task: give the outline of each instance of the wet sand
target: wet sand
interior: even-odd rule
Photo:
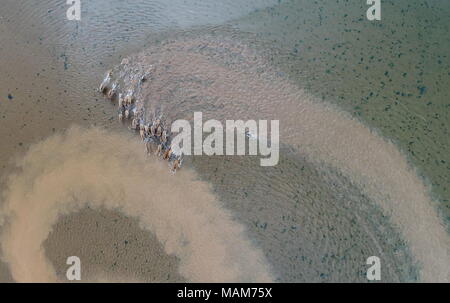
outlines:
[[[110,281],[127,282],[131,281],[140,282],[185,282],[178,272],[178,260],[173,256],[168,256],[160,243],[153,234],[142,230],[137,219],[131,219],[118,212],[105,209],[93,210],[89,208],[84,208],[78,212],[60,218],[53,228],[47,239],[43,244],[48,258],[55,265],[57,280],[62,281],[66,280],[66,261],[60,257],[74,255],[79,257],[82,262],[83,273],[82,280],[92,282]]]

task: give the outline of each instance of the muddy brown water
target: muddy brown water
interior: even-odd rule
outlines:
[[[95,91],[105,71],[121,62],[122,58],[134,53],[133,61],[157,66],[160,71],[145,89],[149,112],[163,109],[172,119],[187,117],[195,110],[202,110],[207,117],[245,119],[279,118],[284,136],[280,165],[266,169],[259,167],[257,157],[203,157],[189,159],[187,166],[196,170],[200,178],[212,184],[212,190],[221,202],[245,228],[250,241],[263,251],[277,281],[365,281],[365,258],[377,254],[384,260],[384,281],[415,281],[420,279],[421,248],[427,235],[426,229],[406,238],[403,233],[410,225],[404,205],[391,209],[388,202],[377,203],[376,198],[365,193],[345,168],[345,159],[335,166],[317,163],[306,146],[302,147],[295,134],[307,141],[309,129],[303,134],[302,124],[293,113],[302,111],[305,104],[295,103],[297,99],[323,99],[337,104],[397,143],[431,184],[432,193],[441,204],[444,218],[448,200],[447,185],[448,108],[446,104],[445,75],[448,59],[442,52],[445,39],[436,45],[426,41],[408,39],[408,35],[421,35],[422,30],[414,27],[415,18],[398,3],[386,14],[386,18],[395,13],[404,19],[408,29],[401,38],[407,46],[392,46],[379,51],[365,66],[366,55],[379,49],[371,39],[360,41],[366,33],[394,42],[395,33],[385,37],[397,24],[387,24],[385,29],[379,29],[360,20],[361,4],[332,5],[285,2],[270,9],[246,8],[250,15],[232,22],[232,27],[198,27],[203,23],[222,23],[232,18],[238,18],[243,5],[231,4],[216,8],[195,1],[203,18],[194,21],[184,8],[171,8],[156,2],[148,3],[137,1],[125,9],[115,2],[108,8],[100,0],[84,7],[86,17],[78,24],[64,21],[65,6],[53,1],[45,1],[36,6],[25,2],[6,1],[0,23],[0,33],[5,42],[0,49],[3,65],[0,137],[3,141],[1,154],[2,184],[13,169],[11,160],[24,154],[29,146],[74,124],[99,126],[115,132],[133,135],[117,120],[115,106]],[[160,242],[151,233],[140,230],[137,220],[106,209],[85,209],[80,212],[62,216],[44,244],[49,259],[55,267],[59,278],[64,279],[65,258],[68,254],[81,256],[90,278],[111,280],[180,281],[177,258],[165,254]],[[433,55],[423,59],[417,71],[423,79],[416,83],[417,73],[409,71],[408,62],[421,58],[409,49],[415,45],[429,47]],[[412,205],[418,209],[415,215],[429,218],[435,205]],[[416,16],[425,26],[438,9],[427,7],[424,16]],[[370,78],[380,82],[380,88],[374,92],[363,83]],[[6,264],[2,263],[0,272],[4,281],[12,280]],[[401,73],[389,64],[399,53]],[[434,26],[441,33],[448,24],[438,19]],[[334,28],[351,30],[327,36],[326,32]],[[338,147],[331,138],[323,149]],[[390,72],[375,64],[377,60],[391,68]],[[445,254],[446,240],[436,244]],[[409,179],[391,186],[410,186]],[[433,220],[429,232],[440,232]],[[88,240],[82,238],[83,230],[92,232]],[[179,27],[197,26],[184,33]],[[424,108],[421,101],[426,98],[431,104]],[[376,185],[378,172],[374,171],[372,182]],[[292,91],[292,85],[307,92]],[[406,50],[395,54],[392,47]],[[234,13],[223,16],[227,8]],[[255,33],[243,33],[235,27]],[[425,37],[430,41],[436,41],[437,37]],[[375,144],[381,150],[389,147]],[[263,81],[278,83],[272,86]],[[359,142],[350,142],[356,148]]]

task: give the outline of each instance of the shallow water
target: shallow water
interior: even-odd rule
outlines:
[[[434,16],[433,34],[444,32],[448,24],[435,17],[442,13],[436,8],[426,8],[424,16],[413,16],[398,3],[390,6],[383,18],[402,16],[407,31],[391,32],[396,25],[385,21],[378,28],[361,17],[364,7],[359,4],[285,2],[267,10],[263,1],[243,6],[233,1],[222,6],[195,4],[199,9],[190,11],[178,3],[131,1],[125,10],[114,1],[106,8],[101,0],[84,5],[81,24],[65,21],[65,5],[54,6],[55,1],[41,2],[38,7],[7,1],[4,6],[9,13],[0,19],[1,34],[7,43],[1,48],[2,72],[8,76],[1,88],[7,98],[0,103],[1,117],[0,137],[6,139],[8,148],[1,151],[3,179],[13,167],[6,161],[24,153],[29,145],[73,124],[104,126],[116,134],[128,132],[117,120],[115,108],[95,91],[105,70],[119,64],[122,58],[145,48],[149,52],[134,60],[153,60],[169,69],[159,74],[148,91],[149,111],[164,108],[170,119],[187,116],[197,109],[211,117],[240,119],[277,117],[282,125],[282,160],[276,168],[259,168],[257,159],[242,157],[203,157],[191,159],[187,166],[195,169],[201,179],[209,182],[216,197],[246,229],[245,233],[256,248],[262,250],[274,279],[278,281],[365,281],[365,258],[375,254],[383,259],[383,281],[449,280],[448,273],[439,269],[448,267],[448,239],[422,183],[408,167],[403,157],[393,147],[335,108],[327,108],[316,98],[337,104],[397,143],[431,184],[432,193],[440,203],[443,213],[448,202],[447,189],[448,111],[445,73],[449,62],[442,49],[450,41],[421,34],[428,28],[412,27],[417,18],[426,24],[429,16]],[[178,281],[179,259],[161,256],[160,243],[151,234],[145,245],[154,247],[147,254],[155,261],[164,258],[168,262],[153,271],[135,273],[142,258],[134,259],[145,248],[133,247],[123,256],[117,246],[130,237],[118,232],[112,236],[106,230],[123,230],[135,220],[99,209],[61,217],[44,243],[47,257],[61,279],[69,247],[73,255],[92,256],[87,263],[90,279],[164,281],[163,271],[174,273],[168,281]],[[78,244],[80,222],[85,222],[91,230],[100,223],[108,237],[98,251],[89,242],[82,246],[64,241],[64,235],[69,235]],[[433,54],[427,60],[409,49],[423,47]],[[386,44],[401,40],[402,46],[378,47],[377,36]],[[423,58],[416,74],[407,67]],[[204,85],[186,76],[195,70]],[[216,25],[232,19],[232,29]],[[432,247],[436,255],[428,257],[422,252]],[[234,55],[249,47],[241,61]],[[132,233],[141,239],[145,235],[132,228]],[[411,231],[417,222],[425,228]],[[197,26],[187,32],[179,31],[188,26]],[[133,199],[125,198],[124,205],[131,205]],[[396,48],[406,48],[400,56]],[[407,35],[425,38],[411,40]],[[103,248],[109,257],[97,252]],[[190,102],[181,103],[187,94]],[[425,97],[430,105],[422,105]],[[348,132],[349,136],[344,135],[336,130]]]
[[[209,23],[219,23],[252,11],[255,7],[263,7],[270,1],[254,1],[241,4],[235,1],[217,1],[207,5],[200,1],[181,2],[173,0],[171,4],[167,1],[131,1],[125,6],[122,1],[89,1],[82,4],[83,16],[88,16],[79,23],[66,21],[66,3],[54,0],[37,2],[8,0],[2,2],[2,9],[0,13],[0,31],[3,43],[0,49],[0,71],[3,75],[0,87],[2,97],[0,104],[0,136],[4,143],[0,152],[0,165],[2,173],[0,177],[0,185],[4,188],[5,179],[14,168],[12,159],[22,156],[30,145],[68,127],[72,124],[96,125],[120,132],[127,132],[116,120],[115,109],[98,94],[96,88],[106,68],[115,64],[122,57],[145,46],[146,37],[159,30],[175,26],[188,26]],[[111,229],[130,224],[127,218],[108,223]],[[4,264],[0,262],[0,271],[3,279],[10,280],[10,276]],[[122,235],[118,234],[117,242],[124,240]],[[222,13],[223,9],[227,11],[226,17]]]
[[[276,64],[300,86],[316,97],[338,105],[368,125],[377,129],[384,136],[394,141],[405,153],[410,161],[419,169],[418,173],[430,183],[444,217],[450,218],[449,166],[450,158],[449,120],[450,108],[449,100],[450,94],[450,59],[447,52],[450,47],[448,14],[450,10],[450,3],[446,1],[384,1],[382,22],[367,22],[364,18],[364,1],[316,1],[314,5],[307,1],[284,1],[281,5],[271,9],[264,9],[234,23],[239,29],[252,32],[265,39],[270,39],[288,51],[283,57],[273,57]]]

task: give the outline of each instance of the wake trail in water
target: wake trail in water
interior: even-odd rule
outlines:
[[[146,72],[150,75],[149,80],[143,83],[136,94],[136,108],[143,113],[142,119],[149,121],[162,114],[168,126],[174,119],[192,119],[192,113],[201,105],[204,119],[263,119],[280,121],[280,141],[294,147],[300,153],[319,166],[326,164],[342,172],[369,197],[378,204],[407,240],[416,260],[421,264],[421,278],[425,281],[450,281],[450,239],[443,222],[435,209],[436,203],[429,197],[429,190],[393,143],[389,142],[349,115],[330,105],[319,102],[282,76],[270,62],[271,56],[283,56],[283,53],[262,52],[251,46],[253,39],[243,42],[238,32],[224,33],[219,30],[210,35],[186,34],[171,37],[129,58],[113,71],[124,88],[129,87],[135,78]]]
[[[181,171],[175,177],[168,172],[167,165],[146,157],[141,145],[136,139],[94,128],[87,129],[73,127],[64,134],[55,135],[33,146],[22,160],[17,163],[21,173],[10,176],[8,190],[4,193],[1,214],[5,220],[1,237],[1,246],[4,260],[9,264],[13,278],[19,282],[51,282],[57,280],[54,268],[47,259],[42,245],[60,216],[76,211],[86,206],[118,210],[131,217],[138,218],[142,228],[153,232],[164,247],[167,254],[175,254],[180,260],[180,274],[189,281],[196,282],[242,281],[267,282],[272,280],[268,265],[261,251],[253,246],[246,237],[243,226],[234,221],[230,213],[224,209],[211,193],[208,184],[196,180],[196,175],[188,170]]]
[[[151,76],[136,96],[136,107],[143,110],[143,119],[150,122],[156,115],[164,114],[166,126],[176,119],[184,118],[189,119],[195,110],[203,110],[204,119],[268,119],[280,121],[280,139],[319,167],[326,164],[340,171],[367,196],[378,204],[384,213],[405,238],[414,258],[421,265],[420,278],[424,281],[450,281],[450,239],[429,195],[428,189],[395,145],[387,141],[347,114],[312,98],[281,76],[272,68],[267,58],[233,38],[207,35],[190,37],[187,33],[183,38],[177,37],[169,39],[129,58],[128,63],[114,71],[121,79],[124,90],[132,83],[130,77],[152,65]],[[180,273],[190,281],[268,281],[272,279],[268,265],[262,253],[246,239],[244,230],[210,193],[208,184],[195,180],[196,176],[191,171],[181,170],[175,177],[169,174],[166,163],[146,160],[142,144],[136,139],[95,129],[85,130],[73,127],[66,135],[54,136],[34,146],[19,164],[22,172],[10,178],[8,190],[4,196],[4,215],[6,222],[1,241],[5,261],[9,263],[14,277],[17,281],[51,281],[55,279],[54,270],[45,257],[42,244],[60,215],[77,210],[86,205],[120,210],[127,215],[139,218],[143,228],[153,231],[168,253],[180,258]]]

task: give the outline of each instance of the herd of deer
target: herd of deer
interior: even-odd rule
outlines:
[[[106,74],[99,88],[99,91],[112,101],[118,100],[118,115],[120,120],[127,119],[131,119],[131,129],[135,131],[139,131],[141,139],[145,144],[147,154],[153,153],[157,156],[169,162],[169,166],[172,172],[176,172],[181,166],[183,159],[182,154],[176,154],[172,149],[170,145],[170,137],[168,133],[164,128],[161,122],[161,117],[157,118],[149,122],[144,121],[143,112],[137,112],[135,104],[135,89],[131,88],[127,88],[125,93],[122,92],[118,81],[113,81],[112,76],[112,72],[110,69]],[[147,78],[146,74],[139,79],[140,83],[145,82]]]

